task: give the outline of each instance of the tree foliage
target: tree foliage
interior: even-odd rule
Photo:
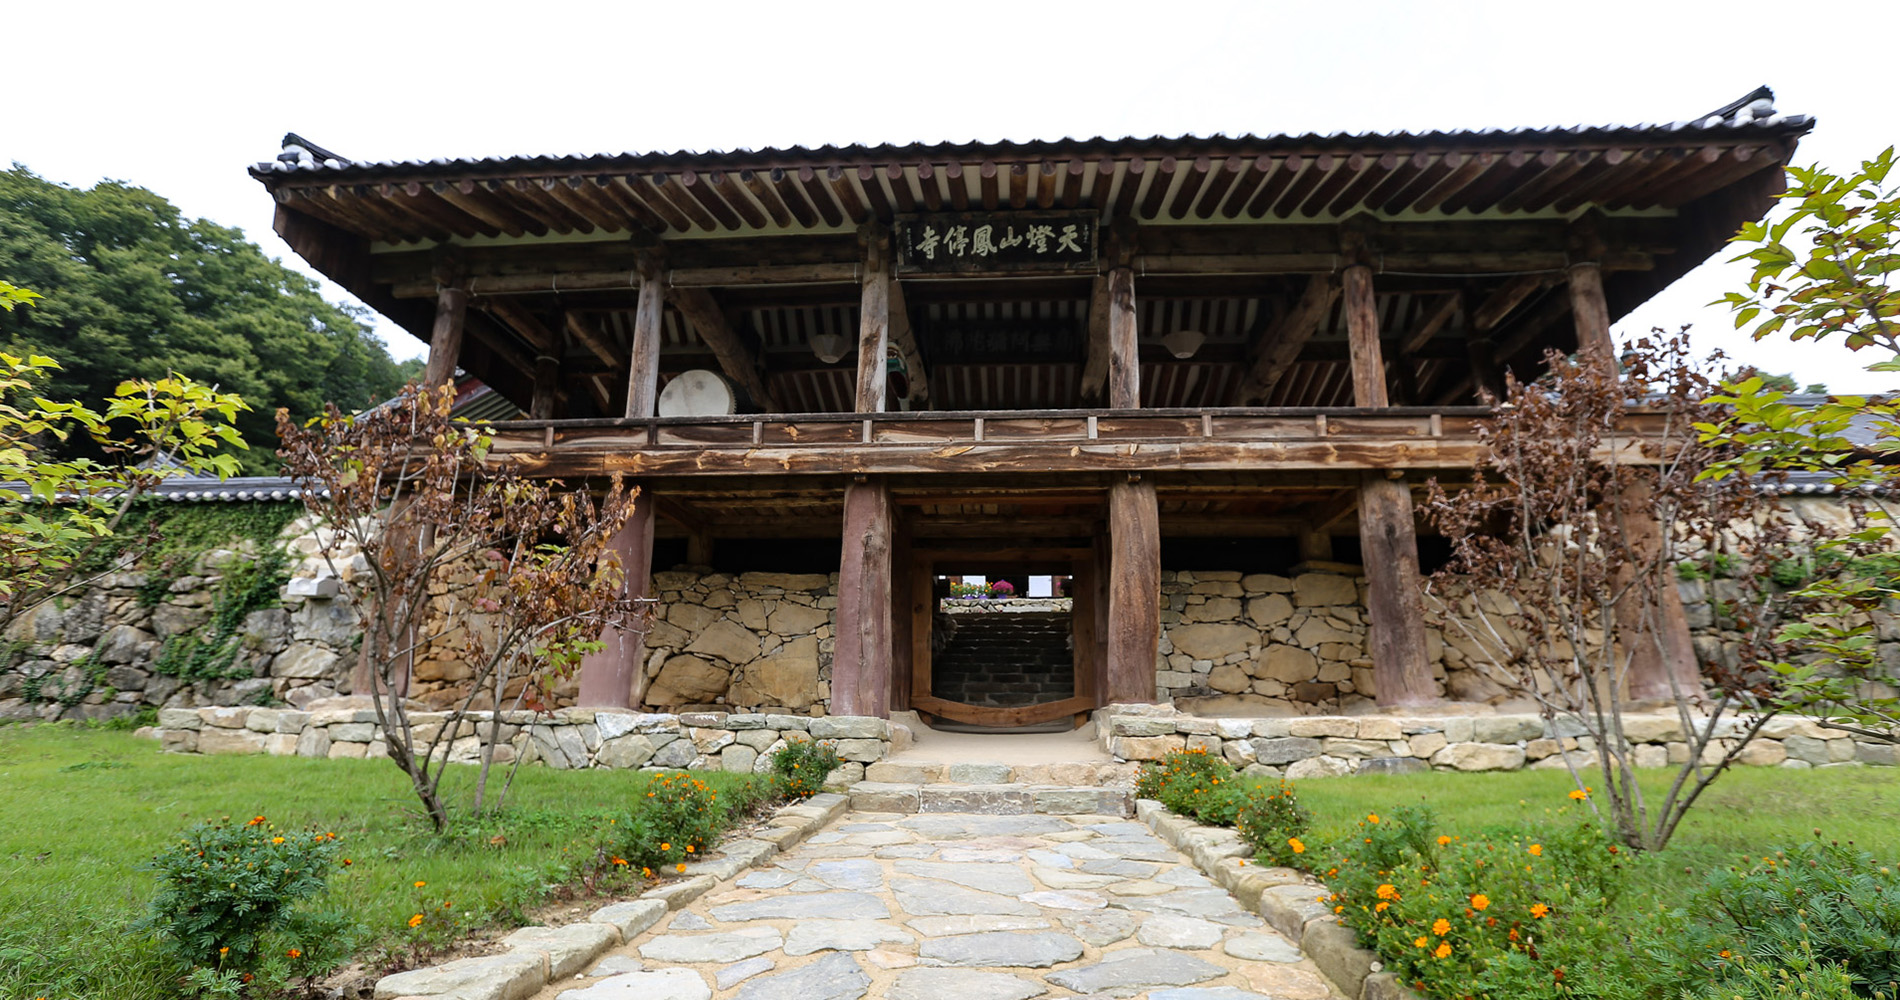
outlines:
[[[635,628],[645,604],[625,594],[625,575],[610,543],[629,517],[637,490],[627,491],[617,478],[597,504],[585,490],[524,478],[511,462],[489,456],[489,438],[479,427],[450,418],[453,386],[426,389],[412,384],[387,403],[353,416],[330,404],[319,417],[300,424],[280,408],[277,418],[285,470],[302,484],[307,508],[333,528],[322,554],[334,562],[345,543],[362,552],[367,566],[355,577],[370,691],[391,759],[404,770],[435,829],[445,829],[451,820],[438,786],[467,712],[479,700],[495,709],[482,739],[474,808],[481,811],[509,690],[518,689],[517,710],[528,693],[571,674],[605,629]],[[413,665],[435,643],[453,645],[470,672],[467,691],[435,721],[414,724],[406,694]]]
[[[0,273],[45,297],[26,309],[0,308],[0,349],[22,357],[35,354],[59,357],[64,367],[48,372],[43,391],[54,398],[95,399],[110,395],[125,378],[161,379],[174,373],[247,399],[256,409],[239,415],[237,426],[251,441],[269,440],[272,411],[284,406],[300,419],[316,415],[326,401],[351,410],[392,394],[408,375],[371,333],[361,309],[324,302],[312,281],[268,257],[237,230],[183,217],[174,205],[148,190],[109,180],[84,190],[53,183],[19,166],[0,174]],[[264,472],[272,459],[267,448],[244,455],[245,472]],[[0,307],[10,307],[13,300],[0,288]]]
[[[1688,750],[1662,800],[1651,804],[1637,781],[1633,746],[1624,726],[1636,650],[1663,647],[1662,604],[1686,556],[1769,567],[1805,545],[1773,497],[1742,478],[1710,479],[1702,473],[1724,453],[1701,438],[1694,426],[1715,418],[1705,400],[1715,389],[1689,354],[1685,337],[1641,339],[1625,356],[1626,378],[1587,359],[1548,355],[1548,373],[1530,385],[1509,379],[1506,400],[1477,429],[1485,448],[1468,487],[1449,493],[1432,482],[1427,516],[1452,545],[1452,558],[1428,585],[1434,619],[1477,652],[1477,665],[1571,732],[1590,738],[1595,754],[1563,757],[1581,788],[1592,755],[1603,802],[1617,839],[1634,849],[1661,850],[1698,796],[1730,766],[1775,710],[1771,687],[1755,663],[1772,655],[1774,630],[1803,607],[1770,584],[1767,572],[1745,574],[1723,609],[1743,646],[1735,666],[1705,662],[1697,684],[1683,683],[1671,672],[1667,685]],[[1645,462],[1627,462],[1640,443],[1626,428],[1637,402],[1662,421],[1640,444]]]

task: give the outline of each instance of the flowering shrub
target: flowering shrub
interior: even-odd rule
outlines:
[[[1137,793],[1140,797],[1157,799],[1170,810],[1178,814],[1195,818],[1208,825],[1233,826],[1240,803],[1242,785],[1234,769],[1222,759],[1200,748],[1171,752],[1159,761],[1144,762],[1137,779]]]
[[[952,581],[949,586],[949,597],[959,599],[980,599],[987,598],[990,593],[989,588],[984,584],[959,581]]]
[[[998,580],[989,584],[988,590],[991,595],[998,599],[1007,599],[1013,597],[1015,593],[1015,587],[1007,580]]]
[[[789,735],[787,745],[771,757],[771,769],[776,781],[779,793],[788,798],[800,799],[807,798],[821,790],[828,776],[841,762],[832,743],[803,739],[792,739]]]
[[[1282,779],[1271,788],[1264,783],[1246,790],[1240,797],[1235,823],[1243,838],[1256,852],[1256,859],[1265,864],[1285,866],[1301,866],[1308,848],[1302,839],[1309,827],[1310,815],[1299,803],[1292,784]]]
[[[1407,807],[1387,815],[1369,814],[1342,846],[1336,866],[1322,874],[1334,891],[1322,899],[1409,984],[1432,997],[1506,1000],[1576,995],[1571,981],[1581,966],[1601,976],[1616,950],[1607,918],[1621,884],[1619,848],[1606,840],[1598,826],[1587,819],[1535,836],[1516,828],[1494,828],[1470,838],[1437,828],[1428,809]]]
[[[618,856],[630,867],[637,867],[663,876],[682,872],[686,863],[697,859],[727,825],[729,804],[721,801],[719,792],[689,772],[662,772],[652,776],[637,795]]]
[[[171,952],[187,965],[224,971],[253,969],[261,960],[265,934],[292,926],[292,912],[298,903],[321,893],[338,865],[334,834],[310,831],[280,831],[260,815],[240,825],[224,821],[196,825],[154,859],[148,868],[157,874],[160,885],[143,926],[156,930]]]

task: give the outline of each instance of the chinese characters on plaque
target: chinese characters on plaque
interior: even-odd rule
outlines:
[[[917,273],[1004,270],[1092,270],[1096,246],[1096,217],[1094,213],[1008,212],[921,215],[896,219],[893,226],[899,272]]]

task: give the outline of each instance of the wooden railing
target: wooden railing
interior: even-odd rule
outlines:
[[[741,415],[691,418],[607,419],[502,422],[494,424],[495,454],[513,457],[541,475],[703,476],[754,473],[861,474],[1078,471],[1467,468],[1479,454],[1475,423],[1490,412],[1483,407],[1237,408],[1110,410],[948,411]],[[1651,422],[1646,414],[1631,416],[1632,445]],[[1625,460],[1641,460],[1632,447]]]

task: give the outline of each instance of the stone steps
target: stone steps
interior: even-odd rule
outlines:
[[[1024,815],[1028,814],[1133,816],[1134,800],[1132,788],[1121,786],[1074,786],[1003,784],[908,783],[861,781],[847,790],[853,811],[909,814],[928,813],[960,813],[990,815]]]

